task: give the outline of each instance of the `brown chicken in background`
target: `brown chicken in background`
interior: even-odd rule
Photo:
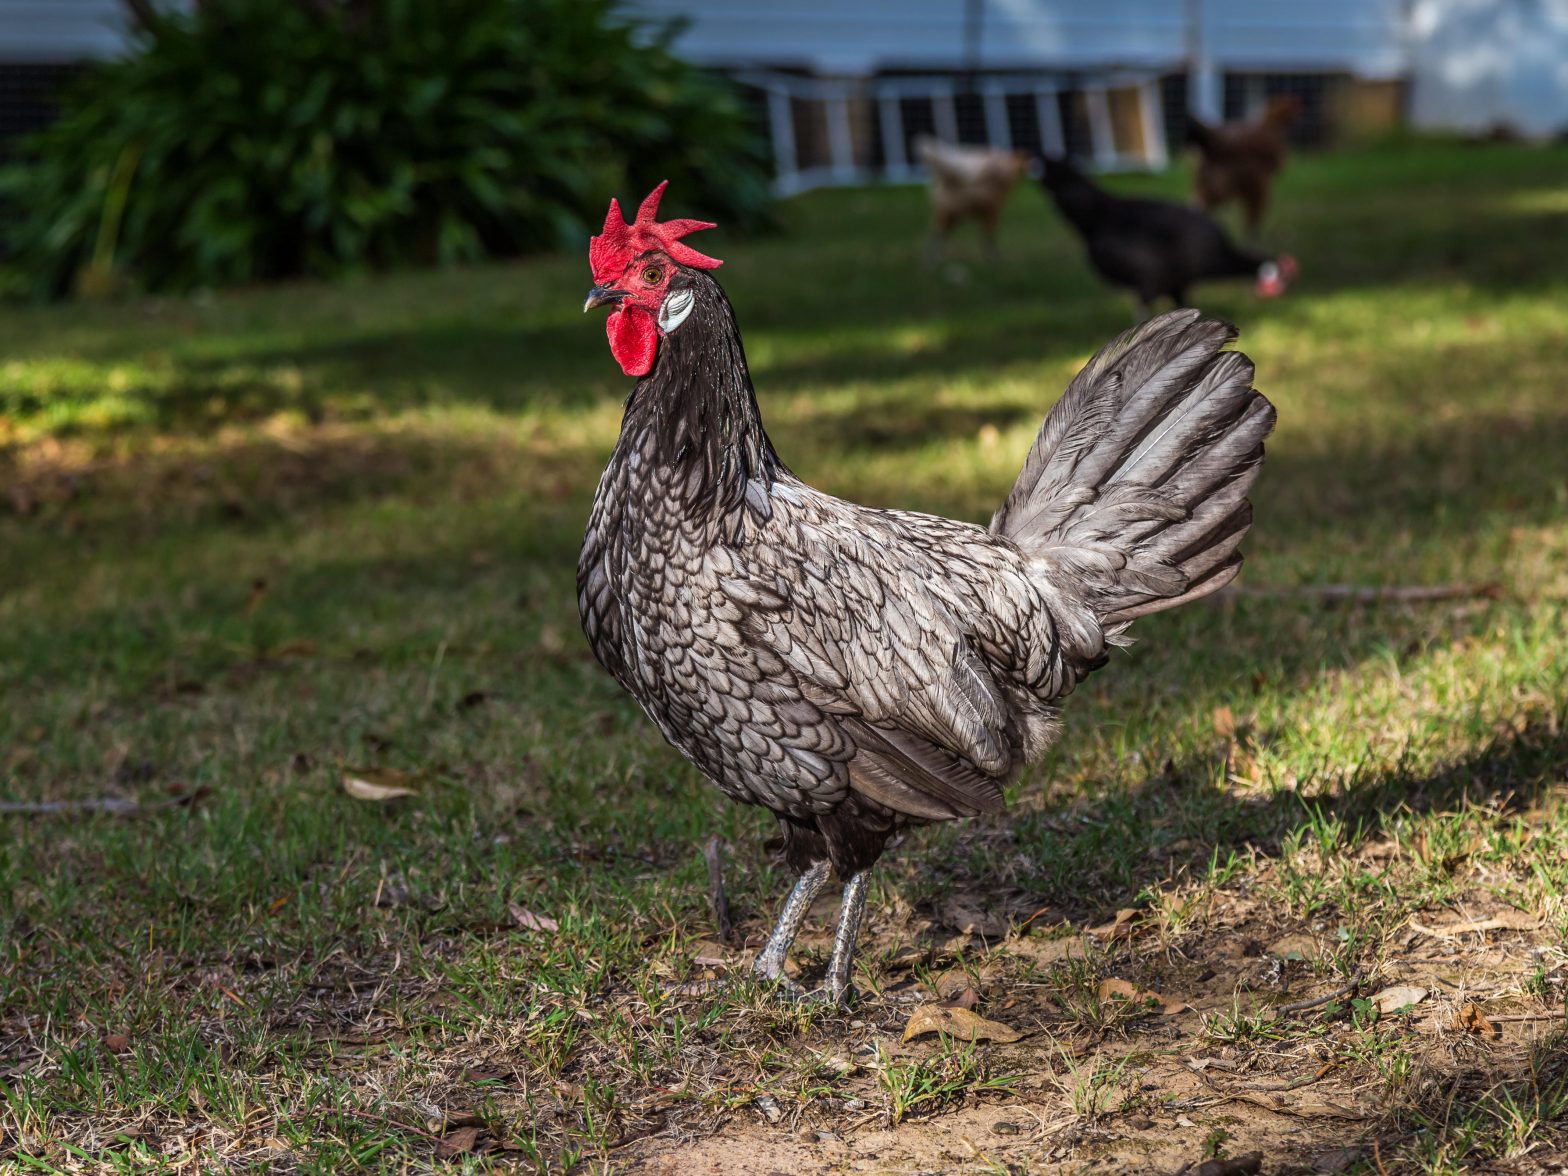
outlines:
[[[1255,121],[1209,125],[1189,117],[1187,125],[1187,138],[1199,148],[1200,160],[1196,178],[1196,204],[1209,212],[1233,200],[1242,203],[1248,234],[1255,240],[1269,201],[1272,184],[1285,162],[1288,150],[1287,131],[1301,111],[1297,98],[1282,94],[1272,99],[1261,117]]]
[[[953,145],[921,134],[912,142],[916,156],[928,169],[932,209],[932,232],[927,251],[928,262],[939,261],[953,228],[964,219],[976,219],[981,225],[990,257],[996,258],[996,224],[1011,192],[1030,167],[1027,153],[984,147]]]

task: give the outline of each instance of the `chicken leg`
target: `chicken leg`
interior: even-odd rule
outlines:
[[[793,987],[793,983],[783,970],[788,952],[813,901],[827,881],[830,865],[826,859],[816,863],[799,878],[785,901],[772,932],[755,960],[752,971],[758,979]]]
[[[864,913],[869,870],[863,870],[849,878],[844,887],[839,917],[827,977],[827,999],[835,1005],[846,1006],[854,996],[852,981],[854,953]]]
[[[847,1004],[854,992],[851,985],[854,951],[864,912],[869,871],[863,871],[851,877],[845,884],[827,975],[823,987],[802,995],[784,970],[785,960],[807,912],[827,880],[830,863],[820,860],[800,877],[786,899],[774,928],[753,964],[753,975],[760,980],[781,985],[790,993],[822,999],[841,1006]]]

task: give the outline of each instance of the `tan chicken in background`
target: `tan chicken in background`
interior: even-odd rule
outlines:
[[[980,222],[990,257],[995,259],[997,221],[1015,185],[1029,170],[1029,156],[1022,152],[985,147],[953,145],[922,134],[913,141],[914,154],[927,167],[932,205],[932,231],[927,250],[927,260],[933,264],[941,259],[949,236],[956,225],[967,218]]]

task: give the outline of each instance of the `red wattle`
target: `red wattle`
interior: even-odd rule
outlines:
[[[657,327],[651,314],[640,306],[623,302],[608,316],[607,333],[612,353],[627,376],[640,377],[648,373],[654,364],[658,342]]]

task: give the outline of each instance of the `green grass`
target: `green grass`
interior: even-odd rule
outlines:
[[[732,906],[745,933],[762,932],[788,879],[764,850],[771,822],[704,785],[591,660],[577,629],[572,579],[582,522],[626,392],[597,320],[580,315],[585,258],[107,305],[0,309],[0,790],[11,802],[135,799],[137,814],[0,814],[0,1158],[25,1170],[147,1171],[223,1164],[320,1172],[426,1163],[467,1122],[484,1132],[457,1164],[605,1168],[687,1136],[904,1121],[910,1139],[955,1107],[1026,1104],[1083,1124],[990,1147],[982,1162],[1015,1171],[1119,1153],[1142,1114],[1200,1155],[1219,1113],[1171,1104],[1179,1058],[1202,1050],[1329,1060],[1377,1111],[1364,1123],[1314,1119],[1281,1153],[1377,1138],[1381,1163],[1431,1173],[1561,1147],[1566,1082],[1551,1023],[1510,1023],[1500,1046],[1338,1006],[1277,1019],[1267,1006],[1337,987],[1358,968],[1381,984],[1432,974],[1433,999],[1525,1012],[1562,1007],[1568,930],[1568,201],[1564,149],[1407,144],[1295,162],[1269,233],[1304,266],[1289,297],[1263,304],[1241,286],[1201,290],[1203,308],[1236,321],[1280,418],[1260,485],[1245,583],[1256,585],[1498,583],[1501,593],[1435,604],[1332,608],[1303,594],[1245,595],[1138,623],[1138,642],[1071,699],[1062,743],[1012,791],[1012,815],[912,835],[876,875],[860,988],[873,995],[850,1018],[776,1002],[748,987],[679,996],[712,929],[700,843],[723,838]],[[755,243],[707,235],[744,330],[765,414],[782,455],[807,479],[842,496],[983,520],[1003,495],[1044,411],[1088,354],[1130,322],[1130,302],[1100,287],[1036,191],[1015,195],[994,268],[961,240],[967,281],[923,270],[924,195],[914,189],[817,193],[786,206],[787,233]],[[956,967],[982,987],[984,1013],[1036,1031],[1023,1046],[896,1045],[907,997]],[[1178,1044],[1094,998],[1095,979],[1114,974],[1193,995]],[[1086,960],[1049,959],[1053,923],[1100,924],[1124,906],[1140,909],[1139,933]],[[1533,914],[1540,927],[1434,943],[1409,929],[1507,907]],[[400,771],[416,796],[378,805],[343,793],[344,768]],[[954,902],[1015,922],[1049,907],[1024,939],[954,935]],[[1265,948],[1288,932],[1313,939],[1312,959],[1278,959]],[[1116,180],[1123,189],[1181,194],[1176,175]],[[798,955],[809,969],[826,958],[821,917]],[[557,921],[555,930],[524,929],[513,908]]]

